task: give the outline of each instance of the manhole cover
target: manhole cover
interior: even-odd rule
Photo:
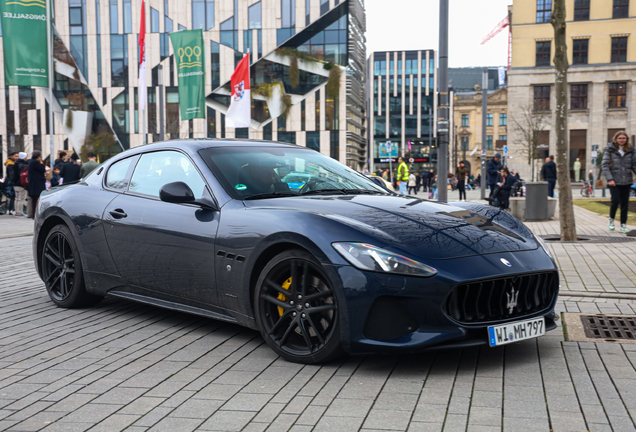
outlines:
[[[573,241],[561,242],[564,243],[576,243],[580,242],[591,243],[618,243],[631,242],[636,241],[636,238],[623,236],[579,236],[577,241]],[[540,235],[541,238],[546,241],[560,241],[560,234],[548,234],[546,235]]]
[[[567,340],[578,342],[595,342],[636,343],[636,316],[632,315],[616,315],[594,314],[568,313],[563,313],[563,320],[565,327]]]

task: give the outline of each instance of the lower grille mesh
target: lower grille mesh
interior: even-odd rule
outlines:
[[[483,323],[527,316],[545,310],[550,307],[558,292],[558,274],[555,272],[519,275],[464,284],[455,287],[447,300],[446,309],[450,317],[460,323],[472,324]]]

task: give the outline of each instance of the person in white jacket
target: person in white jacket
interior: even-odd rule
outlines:
[[[408,194],[410,195],[412,190],[414,195],[417,194],[416,186],[417,182],[416,183],[416,178],[415,174],[411,172],[409,175],[408,186]]]

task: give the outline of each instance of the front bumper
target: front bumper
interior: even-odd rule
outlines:
[[[439,272],[432,278],[409,277],[361,271],[351,266],[343,266],[335,268],[341,284],[344,302],[341,306],[341,336],[345,350],[352,353],[377,353],[416,352],[431,349],[488,345],[488,326],[544,316],[547,331],[556,329],[554,308],[558,291],[547,308],[535,313],[511,318],[474,324],[459,323],[450,318],[445,309],[446,301],[454,287],[467,281],[557,270],[556,265],[541,249],[530,251],[491,254],[425,263],[434,266]],[[502,264],[502,258],[510,262],[511,268]]]

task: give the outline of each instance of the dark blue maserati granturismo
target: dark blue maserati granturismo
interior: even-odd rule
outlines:
[[[132,149],[111,158],[78,183],[55,188],[41,195],[35,220],[34,259],[52,301],[65,308],[90,306],[108,295],[236,323],[259,330],[270,348],[287,360],[305,363],[323,362],[343,353],[412,352],[434,348],[485,345],[496,346],[542,335],[556,326],[554,309],[559,287],[557,267],[546,245],[513,216],[492,207],[465,202],[445,204],[393,194],[335,160],[307,148],[281,143],[244,140],[187,140],[152,144]]]

